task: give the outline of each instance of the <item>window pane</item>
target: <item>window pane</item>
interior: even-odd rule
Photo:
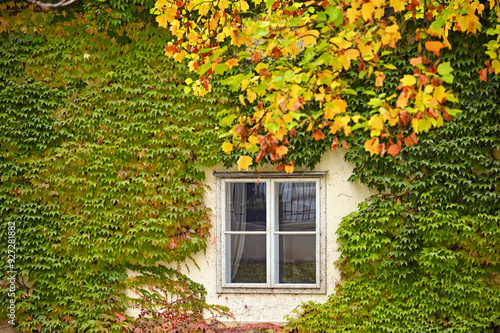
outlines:
[[[266,231],[266,183],[245,183],[235,182],[233,183],[226,183],[226,231]]]
[[[266,274],[267,270],[266,259],[266,235],[250,235],[227,235],[226,237],[227,254],[228,256],[226,262],[228,266],[226,270],[227,271],[226,282],[231,283],[266,283]]]
[[[279,266],[278,283],[316,283],[316,235],[279,235]]]
[[[279,231],[316,231],[316,182],[283,182],[278,184],[279,201],[278,216]]]

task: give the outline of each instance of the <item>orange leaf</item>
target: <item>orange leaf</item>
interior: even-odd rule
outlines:
[[[410,136],[404,138],[404,142],[406,146],[412,146],[418,143],[417,138],[415,132],[412,132]]]
[[[317,141],[323,140],[325,137],[324,133],[319,129],[315,129],[312,134],[312,137]]]
[[[276,148],[276,153],[282,156],[286,154],[287,154],[288,150],[289,149],[285,146],[280,146]]]
[[[387,153],[395,157],[398,155],[401,150],[401,142],[399,139],[397,144],[391,143],[389,145],[387,151]]]
[[[479,71],[479,76],[480,80],[482,80],[486,82],[487,82],[488,69],[487,68],[483,68],[483,69]]]
[[[382,87],[386,76],[385,75],[384,73],[377,71],[374,73],[377,75],[376,80],[376,88],[381,87]]]
[[[347,150],[351,149],[350,148],[346,141],[347,140],[343,140],[342,143],[342,147]]]
[[[286,173],[293,173],[294,169],[294,163],[292,162],[290,162],[290,165],[285,165],[285,167],[284,168]]]
[[[251,61],[254,63],[260,62],[259,61],[261,57],[261,53],[259,52],[254,52],[251,57]]]
[[[332,143],[331,148],[333,152],[337,147],[338,147],[339,143],[338,139],[339,138],[335,137]]]
[[[238,65],[238,60],[234,58],[232,58],[225,62],[225,64],[228,68],[229,69],[230,69],[235,66]]]
[[[413,66],[415,66],[419,64],[423,64],[423,57],[421,56],[413,58],[410,60],[410,64]]]
[[[440,51],[444,46],[442,42],[438,41],[427,41],[425,44],[425,46],[426,50],[432,52],[437,56],[439,57],[440,55]]]

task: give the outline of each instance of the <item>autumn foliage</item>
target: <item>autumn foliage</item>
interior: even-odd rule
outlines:
[[[453,82],[453,63],[441,61],[442,54],[452,48],[448,38],[450,32],[459,31],[468,34],[483,33],[480,20],[486,9],[500,21],[499,6],[493,0],[487,3],[470,0],[446,2],[410,0],[289,1],[201,0],[158,0],[154,9],[159,25],[169,29],[175,38],[165,48],[165,54],[180,62],[185,60],[191,70],[198,74],[199,80],[186,82],[197,96],[211,93],[213,76],[223,75],[230,90],[236,92],[238,107],[222,112],[221,126],[228,128],[222,150],[227,153],[238,150],[241,155],[238,161],[239,169],[247,170],[254,161],[258,163],[267,156],[268,160],[278,164],[278,168],[287,172],[294,171],[294,163],[287,158],[289,139],[299,132],[307,132],[315,140],[323,140],[328,132],[333,135],[332,150],[338,146],[337,132],[348,136],[357,131],[369,131],[371,138],[364,143],[364,149],[372,155],[398,155],[403,145],[412,146],[418,142],[417,134],[442,126],[460,111],[449,106],[458,100],[448,86]],[[399,69],[386,58],[401,42],[403,31],[419,44],[419,55],[410,60],[413,71],[400,76],[400,83],[392,94],[378,94],[378,89],[383,86],[386,74]],[[352,113],[346,101],[349,94],[356,94],[345,78],[345,72],[356,70],[359,79],[369,78],[374,85],[365,92],[374,96],[366,107],[372,109],[371,116],[367,117]],[[489,44],[487,53],[491,59],[478,74],[482,80],[487,80],[488,75],[500,73],[499,46],[499,27],[485,31],[498,37]],[[417,22],[413,31],[407,32],[410,20]]]

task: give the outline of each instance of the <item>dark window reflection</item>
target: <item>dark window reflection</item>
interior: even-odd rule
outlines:
[[[266,283],[266,235],[227,235],[227,244],[230,244],[230,267],[228,267],[229,273],[227,279],[229,283]]]
[[[279,189],[279,210],[278,215],[279,231],[316,231],[316,182],[284,182],[282,183],[278,183]]]
[[[316,283],[316,235],[279,235],[279,276],[278,283],[299,283],[312,284]]]
[[[226,220],[228,224],[226,227],[228,231],[266,231],[266,183],[226,183],[227,202],[226,213]]]

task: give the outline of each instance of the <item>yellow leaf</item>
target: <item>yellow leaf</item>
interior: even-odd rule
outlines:
[[[235,66],[238,65],[238,60],[234,58],[232,58],[225,62],[225,66],[226,65],[228,69],[230,69]]]
[[[223,11],[228,8],[229,4],[228,0],[219,0],[218,7],[219,5],[219,9]]]
[[[257,96],[256,93],[248,91],[247,92],[247,98],[250,103],[253,103],[255,100]]]
[[[495,74],[499,74],[500,72],[500,61],[496,59],[494,60],[493,60],[491,64],[495,71]]]
[[[173,59],[178,62],[181,62],[184,58],[186,54],[186,51],[184,50],[180,51],[182,52],[176,53],[173,57]]]
[[[397,12],[405,10],[406,6],[407,6],[408,2],[407,0],[390,0],[390,7],[393,7],[395,12]]]
[[[259,140],[257,136],[253,135],[251,135],[248,139],[249,142],[253,144],[255,144],[259,143]]]
[[[411,86],[415,85],[416,81],[415,77],[412,75],[404,75],[404,77],[400,80],[403,84],[403,86]]]
[[[280,146],[276,148],[276,153],[282,156],[286,154],[287,154],[288,150],[289,149],[285,146]]]
[[[372,13],[374,12],[375,8],[375,6],[370,2],[362,4],[362,8],[361,11],[364,21],[368,21],[372,20]]]
[[[244,99],[244,97],[241,93],[239,96],[239,99],[240,103],[246,106]]]
[[[443,86],[439,86],[434,88],[433,97],[435,99],[440,103],[443,103],[444,99],[446,96],[446,91],[444,87]]]
[[[347,104],[344,100],[339,99],[335,99],[337,100],[334,100],[329,103],[325,104],[325,114],[324,116],[326,120],[332,119],[338,114],[346,112]]]
[[[168,4],[167,0],[158,0],[157,2],[156,0],[155,7],[156,9],[160,9],[167,5]]]
[[[359,115],[354,115],[356,116],[352,116],[351,119],[352,119],[354,123],[358,123],[360,118],[362,117]]]
[[[247,2],[243,0],[240,0],[239,2],[239,6],[238,10],[241,12],[246,12],[249,8],[249,6]]]
[[[294,169],[294,166],[292,165],[285,165],[285,172],[288,173],[293,173]]]
[[[239,171],[243,170],[248,171],[249,166],[253,164],[252,158],[249,156],[240,156],[240,157],[237,162],[238,167],[238,171]]]
[[[227,154],[228,154],[233,151],[233,144],[228,142],[229,141],[227,141],[222,144],[222,150]]]
[[[241,85],[241,90],[245,90],[248,86],[250,82],[250,80],[246,79],[244,80],[242,80]]]
[[[304,41],[304,46],[311,44],[313,45],[316,44],[316,39],[319,35],[319,32],[316,30],[308,30],[299,38]]]
[[[377,115],[373,115],[368,122],[369,129],[371,130],[370,134],[372,137],[377,136],[379,136],[384,127],[384,121],[382,117]]]
[[[349,49],[345,51],[344,55],[349,61],[354,60],[355,60],[359,57],[360,53],[357,49]]]
[[[418,134],[419,134],[419,119],[415,118],[413,118],[412,121],[412,126],[414,130],[415,133]]]
[[[159,26],[160,27],[167,28],[168,26],[168,20],[166,15],[160,15],[156,17],[156,20]]]
[[[280,127],[278,131],[277,131],[275,135],[277,139],[281,141],[282,139],[283,141],[283,137],[287,134],[287,131],[285,127]]]
[[[378,138],[373,138],[373,139],[366,141],[364,145],[366,151],[369,152],[370,152],[370,156],[372,156],[375,154],[379,154],[378,148],[379,140]]]

